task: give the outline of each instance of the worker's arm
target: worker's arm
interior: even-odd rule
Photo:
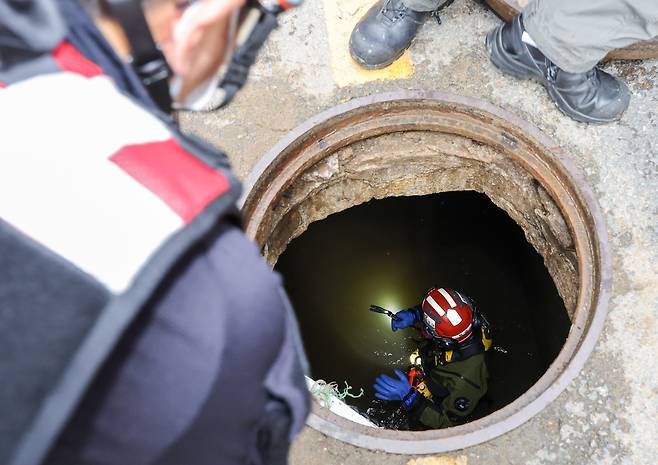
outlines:
[[[403,403],[404,408],[408,410],[409,417],[431,428],[439,429],[449,427],[454,425],[454,423],[443,409],[441,405],[436,404],[419,393],[417,393],[411,405],[408,407]]]
[[[422,423],[431,428],[442,428],[454,425],[458,419],[470,413],[475,402],[471,402],[469,399],[463,400],[463,392],[458,395],[449,391],[442,386],[429,380],[428,386],[433,396],[440,404],[430,401],[410,385],[406,375],[399,370],[395,370],[396,377],[381,375],[375,380],[375,396],[379,399],[391,401],[396,400],[402,401],[402,407],[409,413],[410,417]],[[469,407],[462,412],[454,405],[462,405],[460,402]]]
[[[479,354],[465,360],[436,368],[424,379],[432,395],[433,402],[418,394],[412,403],[407,400],[409,415],[430,428],[442,428],[462,423],[464,419],[471,415],[475,407],[487,390],[487,380],[488,374],[484,360],[484,354]]]
[[[432,382],[432,379],[425,379],[429,389],[432,394],[432,401],[419,393],[412,393],[404,403],[403,401],[403,407],[408,411],[411,418],[429,427],[438,429],[453,426],[461,423],[464,418],[471,414],[479,398],[472,398],[471,393],[462,389],[457,389],[450,391],[440,384]]]

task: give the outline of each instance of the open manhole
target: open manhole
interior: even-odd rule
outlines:
[[[375,398],[373,382],[381,372],[392,376],[394,369],[409,370],[410,356],[424,342],[417,329],[391,332],[390,317],[367,311],[371,303],[396,311],[418,305],[430,287],[441,286],[459,290],[473,300],[490,321],[494,345],[485,358],[489,373],[487,393],[467,418],[472,421],[502,408],[527,391],[546,371],[561,349],[570,329],[569,314],[540,256],[526,240],[523,231],[505,211],[496,206],[483,194],[471,190],[417,196],[390,197],[361,204],[312,223],[304,233],[290,243],[277,261],[276,268],[284,277],[286,288],[295,308],[311,366],[312,380],[336,381],[343,392],[347,381],[353,395],[363,392],[359,397],[346,397],[344,401],[374,425],[399,430],[425,430],[428,426],[412,421],[400,408],[400,402],[387,402]],[[418,150],[401,137],[389,137],[390,142],[405,145],[408,150]],[[454,371],[449,364],[444,370]]]
[[[610,282],[610,270],[605,228],[596,203],[583,180],[557,145],[538,129],[493,105],[474,99],[436,93],[404,92],[357,99],[322,113],[297,128],[260,160],[248,179],[243,208],[247,233],[260,244],[266,259],[281,270],[294,288],[291,292],[311,361],[327,364],[312,371],[370,389],[371,372],[356,383],[352,379],[366,361],[355,361],[335,347],[357,337],[339,337],[344,325],[331,326],[331,310],[316,309],[311,296],[321,282],[329,293],[340,293],[339,284],[354,300],[333,300],[338,318],[343,313],[347,326],[367,325],[381,336],[381,342],[393,335],[384,331],[389,323],[366,311],[365,302],[390,306],[393,311],[418,303],[429,285],[451,286],[477,295],[478,303],[493,323],[497,358],[491,361],[491,398],[472,422],[442,430],[405,431],[369,426],[352,415],[324,408],[315,400],[309,426],[353,445],[399,453],[434,453],[467,447],[503,434],[535,415],[557,396],[579,372],[594,345],[605,318]],[[374,371],[400,363],[406,348],[401,338],[396,347],[382,345],[371,359]],[[523,366],[523,376],[515,379],[504,372],[507,365]],[[450,263],[449,269],[438,270],[431,265],[440,259]],[[369,398],[352,404],[365,412]],[[368,268],[374,277],[358,282]],[[423,228],[407,227],[409,222],[423,222]],[[515,344],[510,334],[523,335]],[[422,256],[434,241],[439,245]],[[394,260],[402,261],[395,275]]]

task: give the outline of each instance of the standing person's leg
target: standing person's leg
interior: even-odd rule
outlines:
[[[451,0],[403,0],[403,4],[407,7],[415,11],[424,12],[428,12],[435,11],[450,1]]]
[[[658,32],[658,9],[653,0],[602,0],[595,2],[581,2],[570,0],[537,0],[530,4],[524,13],[489,33],[486,42],[492,62],[501,70],[516,77],[538,79],[546,88],[549,94],[560,110],[576,120],[591,123],[605,123],[618,119],[628,106],[630,94],[626,86],[616,78],[595,67],[596,63],[610,50],[644,39],[648,39]]]
[[[379,0],[364,16],[356,25],[351,35],[349,48],[352,58],[363,67],[369,69],[377,69],[387,66],[397,59],[410,45],[420,27],[428,15],[448,5],[453,0]]]
[[[658,2],[654,0],[599,0],[595,2],[589,1],[559,0],[536,0],[531,2],[523,13],[523,24],[525,29],[547,57],[560,68],[571,73],[578,73],[590,70],[612,50],[658,36]]]

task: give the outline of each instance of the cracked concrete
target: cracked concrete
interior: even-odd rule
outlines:
[[[333,78],[327,30],[332,25],[321,2],[309,0],[302,8],[288,15],[262,52],[251,81],[228,109],[205,115],[181,115],[182,126],[228,151],[238,176],[244,178],[259,157],[274,145],[285,133],[320,111],[358,96],[402,89],[432,89],[475,97],[492,102],[539,127],[562,146],[583,173],[601,206],[607,223],[613,257],[613,285],[609,316],[599,343],[579,376],[549,407],[517,429],[485,444],[437,457],[410,457],[358,449],[306,428],[290,452],[292,465],[346,464],[409,465],[453,464],[488,465],[513,464],[592,464],[649,465],[655,463],[658,452],[658,343],[656,323],[658,312],[658,228],[658,159],[658,91],[656,84],[658,61],[607,63],[605,68],[627,80],[633,96],[630,107],[620,122],[604,126],[588,126],[572,121],[559,113],[538,84],[505,77],[489,64],[483,44],[484,34],[500,21],[480,3],[470,0],[458,0],[442,14],[443,24],[427,21],[410,51],[416,72],[410,78],[373,81],[357,85],[338,86]]]

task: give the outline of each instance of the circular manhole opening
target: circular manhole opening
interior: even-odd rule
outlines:
[[[462,373],[470,384],[457,390],[473,396],[472,388],[487,390],[481,399],[469,399],[468,414],[454,422],[463,423],[484,417],[512,402],[538,381],[558,355],[568,335],[571,323],[568,311],[541,257],[527,241],[521,227],[502,209],[498,207],[484,194],[472,190],[422,195],[387,197],[357,205],[310,224],[307,230],[291,242],[277,260],[276,268],[284,278],[286,289],[296,311],[313,379],[336,382],[335,397],[345,396],[342,403],[332,400],[332,407],[350,414],[344,403],[361,416],[353,419],[389,429],[418,431],[448,424],[449,417],[420,420],[420,410],[409,416],[398,402],[383,401],[375,397],[374,382],[381,373],[393,377],[395,369],[413,373],[418,369],[416,356],[410,356],[420,347],[425,354],[436,346],[423,336],[419,326],[392,332],[390,317],[367,311],[372,304],[395,311],[418,306],[429,288],[445,286],[467,296],[488,320],[493,343],[486,355],[467,362],[462,360],[469,350],[450,353],[450,363],[430,369],[426,358],[424,376],[455,388],[454,373]],[[412,155],[427,151],[427,139],[415,133],[411,142],[401,135],[378,138],[377,152],[396,157],[401,164]],[[349,178],[363,180],[358,167],[346,163],[344,173]],[[316,397],[326,404],[326,388],[319,382],[311,386]],[[433,398],[435,404],[454,410],[454,400]],[[527,198],[534,211],[537,202],[536,185],[530,185],[531,193]],[[476,176],[477,171],[452,170],[451,176]],[[575,259],[570,243],[563,249],[569,261]],[[483,360],[486,371],[473,369],[474,360]],[[324,204],[331,204],[328,191],[322,194]],[[318,204],[318,194],[306,198]],[[395,153],[396,146],[404,150],[405,156]],[[563,237],[568,237],[566,227],[561,223]],[[363,190],[358,183],[349,189]]]
[[[555,347],[546,351],[542,372],[526,378],[527,388],[515,398],[502,400],[484,416],[466,424],[438,430],[403,431],[367,426],[338,415],[314,402],[308,424],[323,433],[358,446],[398,453],[435,453],[472,446],[509,431],[538,413],[559,394],[578,373],[593,348],[605,318],[610,284],[610,267],[604,223],[595,200],[583,180],[557,145],[537,128],[488,103],[474,99],[436,93],[404,92],[357,99],[322,113],[298,127],[261,159],[247,180],[243,208],[247,233],[261,245],[265,256],[273,266],[293,239],[301,235],[313,223],[340,212],[346,212],[373,199],[406,198],[435,205],[451,196],[471,209],[500,209],[513,220],[544,265],[566,317],[565,334],[546,339]],[[409,205],[397,207],[408,214]],[[480,198],[463,199],[469,195]]]

